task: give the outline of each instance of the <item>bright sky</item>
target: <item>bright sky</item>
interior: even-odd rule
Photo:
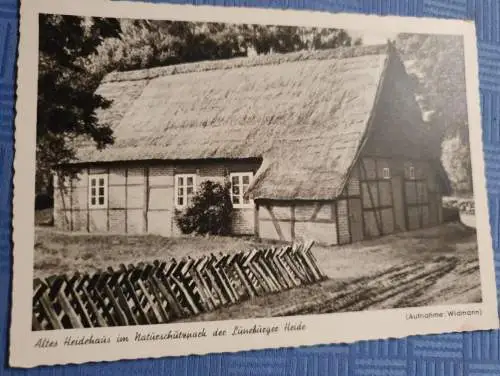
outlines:
[[[397,32],[380,32],[366,31],[352,30],[348,30],[348,32],[354,40],[358,38],[362,39],[364,45],[377,44],[385,44],[388,38],[392,40],[397,36]]]

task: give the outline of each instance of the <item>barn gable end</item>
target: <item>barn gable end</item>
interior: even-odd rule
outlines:
[[[439,155],[434,154],[436,134],[423,120],[421,110],[416,100],[413,83],[408,75],[398,54],[389,46],[390,57],[383,75],[363,143],[352,166],[338,202],[347,202],[347,212],[339,213],[338,223],[348,217],[349,241],[362,238],[372,238],[400,231],[412,230],[441,223],[442,219],[441,196],[448,191],[443,181],[448,180],[439,161]],[[348,241],[339,237],[339,243]]]

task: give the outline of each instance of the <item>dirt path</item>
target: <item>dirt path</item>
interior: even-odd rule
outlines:
[[[378,274],[349,281],[342,281],[328,280],[320,284],[292,290],[271,296],[262,296],[235,306],[229,307],[194,317],[186,321],[204,321],[247,318],[286,316],[304,314],[312,314],[394,308],[412,307],[428,305],[456,303],[477,302],[481,301],[480,283],[477,277],[479,269],[477,261],[473,259],[463,262],[456,257],[438,257],[433,262],[419,264],[409,263],[390,268]]]
[[[476,235],[475,230],[457,223],[452,223],[423,230],[401,233],[343,246],[312,246],[318,264],[329,279],[319,284],[294,289],[253,299],[209,313],[193,317],[191,321],[281,316],[299,314],[353,311],[402,307],[467,303],[481,301],[481,296]],[[69,273],[76,270],[84,272],[121,264],[160,259],[181,258],[187,255],[194,257],[211,252],[233,252],[239,250],[270,246],[272,244],[245,238],[209,237],[164,238],[150,235],[140,236],[77,234],[61,233],[41,228],[37,233],[37,242],[35,248],[35,276],[45,276],[58,273]]]

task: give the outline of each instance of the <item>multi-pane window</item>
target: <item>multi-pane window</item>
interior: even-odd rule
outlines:
[[[195,192],[196,185],[195,178],[195,174],[182,174],[175,176],[175,193],[176,193],[175,197],[176,207],[181,208],[185,207],[190,204],[192,198]]]
[[[410,166],[409,169],[408,174],[409,172],[409,179],[413,179],[411,180],[415,179],[415,170],[413,166]]]
[[[386,167],[384,168],[383,169],[383,179],[390,179],[390,169]]]
[[[252,201],[244,197],[244,195],[248,189],[253,175],[251,172],[247,172],[243,173],[230,173],[231,185],[231,196],[233,207],[237,208],[248,207],[252,205]]]
[[[89,175],[89,208],[106,208],[107,206],[108,176],[104,174],[99,174],[97,175]]]

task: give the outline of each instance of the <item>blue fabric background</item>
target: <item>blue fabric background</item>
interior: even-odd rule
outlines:
[[[0,0],[0,351],[3,361],[0,367],[1,375],[139,375],[310,375],[353,376],[357,375],[408,376],[418,375],[439,376],[443,375],[454,376],[464,375],[481,376],[500,374],[500,331],[412,337],[405,339],[361,342],[350,345],[338,345],[304,348],[246,352],[233,354],[171,358],[37,368],[29,370],[8,369],[8,343],[11,289],[11,187],[13,152],[15,77],[18,17],[18,3],[14,0]],[[172,2],[195,4],[303,9],[417,16],[469,19],[476,21],[478,37],[483,137],[486,157],[488,192],[497,274],[500,267],[500,112],[500,0],[494,0],[261,0],[176,0]]]

